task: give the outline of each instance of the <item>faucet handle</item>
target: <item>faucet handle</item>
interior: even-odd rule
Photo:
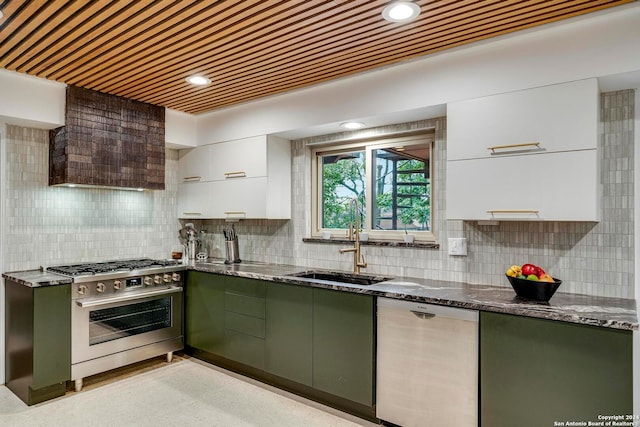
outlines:
[[[361,260],[357,265],[362,268],[366,268],[367,267],[367,263],[366,263],[364,255],[362,253],[361,258]]]

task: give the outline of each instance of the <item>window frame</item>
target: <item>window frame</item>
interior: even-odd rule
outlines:
[[[372,230],[373,218],[373,182],[372,159],[374,150],[400,146],[406,146],[422,144],[429,144],[429,177],[431,193],[430,200],[430,221],[431,229],[427,231],[410,231],[416,241],[430,243],[436,243],[434,231],[435,219],[435,195],[437,191],[433,174],[435,169],[434,164],[435,158],[434,154],[435,130],[429,130],[415,134],[400,136],[364,139],[353,142],[339,142],[311,147],[311,167],[312,205],[311,238],[320,238],[325,231],[331,232],[333,237],[347,237],[348,229],[321,228],[322,208],[322,155],[337,154],[361,150],[365,152],[365,198],[366,202],[365,211],[365,223],[360,226],[368,231],[370,240],[393,241],[403,241],[404,230]]]

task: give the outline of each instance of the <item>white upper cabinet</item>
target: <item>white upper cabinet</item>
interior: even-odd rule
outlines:
[[[485,158],[506,155],[530,153],[531,154],[597,148],[598,126],[598,88],[596,78],[567,83],[451,103],[447,105],[447,160],[455,160],[473,158]]]
[[[203,182],[211,180],[210,156],[209,154],[211,146],[207,145],[189,149],[183,149],[179,151],[178,170],[178,175],[179,183],[186,183]]]
[[[178,218],[185,218],[200,219],[213,218],[215,213],[215,205],[213,201],[209,196],[211,193],[212,182],[197,182],[179,183],[178,186],[177,198]]]
[[[264,135],[260,136],[202,146],[180,155],[179,168],[179,176],[181,180],[178,190],[178,218],[208,218],[241,219],[246,218],[291,219],[291,153],[290,142],[276,137]]]
[[[598,162],[599,93],[596,78],[452,103],[447,105],[447,172],[446,205],[447,219],[480,220],[544,220],[567,221],[598,221],[600,209]]]
[[[267,176],[268,171],[267,146],[267,136],[258,136],[249,138],[214,144],[210,145],[210,152],[211,180],[223,180],[234,179],[244,177],[258,177]]]

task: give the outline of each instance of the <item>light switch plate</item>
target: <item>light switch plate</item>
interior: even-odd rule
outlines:
[[[467,256],[467,238],[448,238],[448,255],[453,256]]]

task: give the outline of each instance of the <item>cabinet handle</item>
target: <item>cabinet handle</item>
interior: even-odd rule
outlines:
[[[202,213],[200,212],[183,212],[183,215],[202,215]]]
[[[436,317],[436,315],[432,313],[415,311],[413,310],[411,310],[409,311],[417,317],[424,320],[432,319],[432,318]]]
[[[223,213],[226,215],[246,215],[246,212],[244,211],[228,211]]]
[[[228,172],[224,173],[225,178],[235,178],[246,177],[246,172],[244,171],[238,171],[234,172]]]
[[[485,212],[492,214],[498,213],[502,214],[507,213],[526,214],[526,213],[533,214],[538,214],[540,210],[506,210],[496,209],[494,210],[488,210]]]
[[[201,180],[201,176],[191,176],[187,177],[183,177],[183,181],[199,181]]]
[[[511,149],[516,148],[524,148],[529,147],[537,149],[540,149],[540,142],[528,142],[530,143],[513,144],[507,145],[503,145],[487,147],[487,149],[492,151],[491,155],[492,154],[500,154],[495,152],[497,151],[495,150]]]

